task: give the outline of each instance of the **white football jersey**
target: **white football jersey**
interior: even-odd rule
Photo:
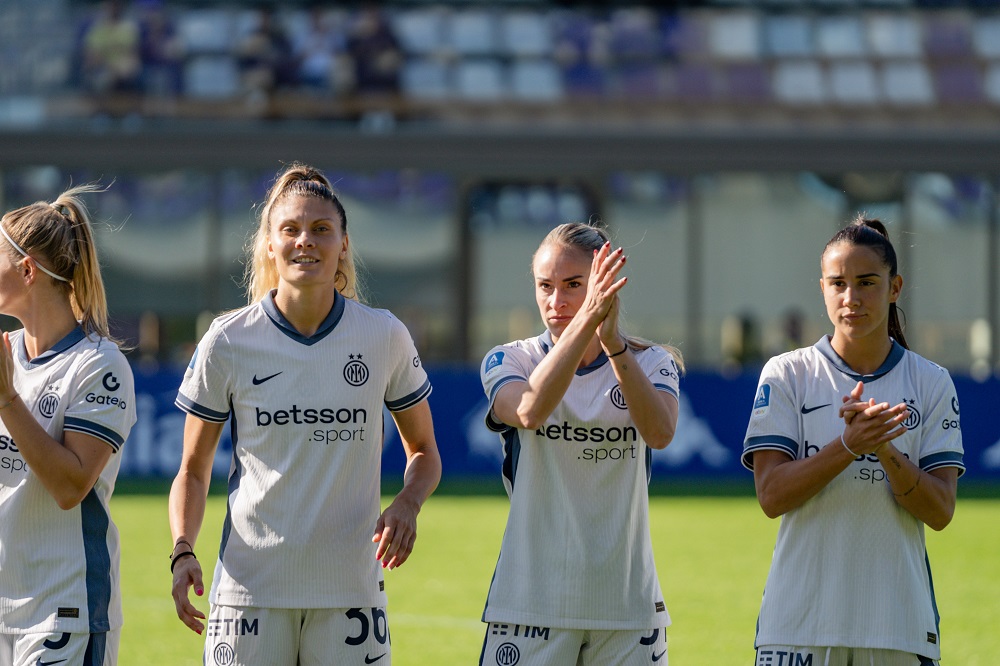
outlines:
[[[651,453],[631,420],[610,362],[602,353],[591,365],[577,371],[564,397],[543,426],[535,430],[518,429],[496,421],[491,408],[499,388],[511,381],[525,381],[553,346],[548,331],[541,336],[496,347],[484,358],[480,376],[490,404],[486,419],[487,427],[500,433],[504,454],[502,471],[511,506],[500,553],[482,621],[574,629],[644,629],[667,626],[670,622],[656,572],[649,530],[648,493]],[[658,390],[678,396],[678,369],[670,353],[656,346],[635,353],[642,370]]]
[[[306,339],[277,310],[271,293],[258,303],[217,318],[199,344],[183,380],[176,402],[182,410],[209,422],[224,422],[230,415],[234,455],[229,478],[228,507],[210,599],[213,604],[285,608],[377,607],[386,605],[381,565],[376,561],[372,537],[380,509],[380,468],[383,446],[383,407],[400,412],[426,399],[432,389],[406,327],[389,312],[370,308],[337,294],[334,307],[316,334]]]
[[[10,334],[14,363],[14,385],[23,402],[48,434],[61,443],[67,430],[87,434],[107,443],[114,451],[95,484],[79,505],[63,511],[28,466],[5,426],[0,420],[0,633],[105,632],[122,626],[119,568],[120,549],[118,532],[110,516],[108,505],[122,458],[118,453],[136,420],[133,376],[129,364],[117,346],[106,338],[87,337],[81,327],[75,329],[48,351],[34,359],[28,359],[21,329]]]
[[[896,503],[876,455],[861,456],[810,500],[782,517],[758,623],[757,645],[841,646],[898,650],[939,660],[940,654],[938,618],[922,522]],[[751,470],[753,452],[766,449],[781,450],[796,460],[806,458],[826,445],[839,446],[844,424],[838,413],[843,400],[860,380],[864,382],[863,401],[870,398],[893,405],[905,402],[910,410],[904,425],[908,431],[892,443],[925,472],[948,466],[964,470],[958,399],[948,371],[895,343],[885,363],[872,375],[858,376],[842,361],[825,336],[816,344],[772,358],[762,371],[745,440],[743,462]]]

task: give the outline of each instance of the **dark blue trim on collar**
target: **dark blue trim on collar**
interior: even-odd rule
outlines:
[[[868,382],[879,379],[893,369],[902,359],[907,350],[893,339],[891,350],[881,365],[874,373],[866,375],[860,375],[848,366],[844,360],[833,349],[828,335],[824,335],[815,345],[819,352],[828,359],[830,363],[843,373],[857,381]]]
[[[23,333],[19,347],[22,358],[26,360],[26,364],[30,366],[40,366],[54,359],[64,352],[71,348],[79,342],[87,337],[81,326],[77,326],[54,345],[34,359],[28,359]]]
[[[274,302],[274,296],[277,290],[273,290],[261,300],[261,306],[268,317],[282,333],[299,343],[310,346],[322,340],[336,327],[343,315],[346,305],[346,300],[339,292],[335,292],[335,298],[332,308],[316,332],[311,336],[304,336],[281,314]]]
[[[602,351],[592,363],[584,367],[577,369],[574,374],[578,376],[582,376],[594,371],[610,361]],[[554,345],[552,341],[551,332],[547,330],[537,338],[545,354],[549,353]]]

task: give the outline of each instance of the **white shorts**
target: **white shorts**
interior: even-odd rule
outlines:
[[[108,632],[98,633],[49,633],[27,634],[0,634],[0,666],[35,666],[39,664],[57,664],[91,666],[116,666],[118,659],[118,652],[121,629],[116,629]]]
[[[666,628],[656,628],[642,631],[632,630],[591,630],[561,629],[499,623],[489,623],[487,629],[479,666],[668,666]]]
[[[938,662],[926,657],[895,650],[864,648],[832,647],[801,647],[768,645],[757,647],[756,666],[937,666]]]
[[[206,639],[203,663],[207,666],[336,666],[340,664],[373,664],[388,666],[392,661],[387,617],[384,607],[341,609],[281,609],[221,606],[212,606],[205,633]]]

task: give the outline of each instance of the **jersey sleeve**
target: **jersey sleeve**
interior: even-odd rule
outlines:
[[[498,420],[493,413],[493,403],[500,388],[508,383],[516,381],[526,382],[533,368],[528,353],[514,344],[495,347],[485,357],[481,366],[481,381],[488,400],[488,407],[485,419],[486,427],[495,432],[503,432],[512,427]]]
[[[389,372],[389,380],[385,396],[385,405],[390,411],[397,412],[410,408],[427,398],[431,392],[432,388],[412,339],[404,324],[390,314],[389,316],[392,323],[390,341],[389,357],[393,365]]]
[[[782,363],[776,358],[771,358],[763,369],[758,384],[743,447],[742,464],[749,470],[753,471],[753,452],[760,450],[777,450],[785,452],[793,459],[798,458],[800,437],[799,416],[795,407],[794,388]]]
[[[180,409],[207,422],[222,423],[228,419],[230,411],[231,377],[228,349],[225,337],[216,323],[212,326],[199,343],[185,372],[175,403]]]
[[[643,365],[647,376],[657,390],[668,393],[676,398],[679,398],[679,369],[675,360],[669,352],[661,347],[655,346],[645,350],[642,356],[650,355],[654,362]]]
[[[965,473],[964,452],[960,424],[960,409],[956,390],[950,376],[944,368],[933,366],[941,373],[933,385],[932,395],[927,396],[928,414],[922,419],[918,466],[925,471],[946,467],[955,467],[959,469],[959,476]]]
[[[63,427],[64,431],[80,432],[97,438],[109,444],[115,452],[119,451],[136,421],[134,378],[129,364],[118,348],[108,341],[103,341],[95,353],[88,356],[80,365],[75,380],[76,387],[73,398],[65,411]]]

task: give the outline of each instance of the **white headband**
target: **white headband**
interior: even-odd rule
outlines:
[[[30,255],[14,241],[0,223],[0,233],[12,246],[16,250],[24,257],[29,257]],[[41,265],[38,261],[33,259],[36,265],[41,271],[55,279],[64,282],[70,282],[67,278],[60,276]]]

